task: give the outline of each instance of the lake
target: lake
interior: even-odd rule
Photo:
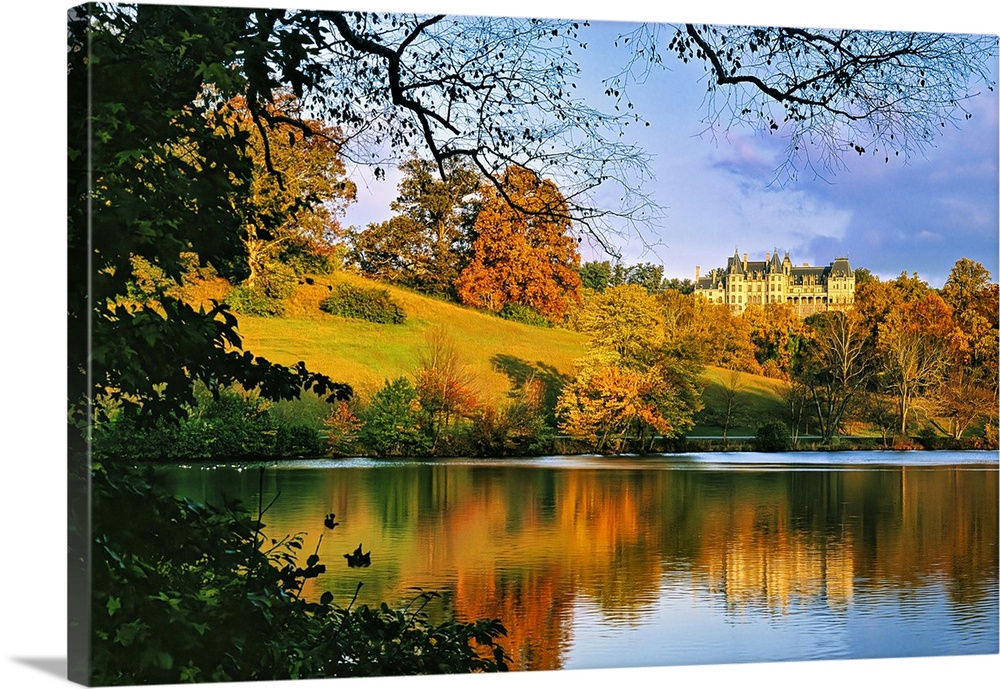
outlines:
[[[442,594],[427,610],[434,620],[499,617],[510,632],[504,642],[518,669],[526,670],[998,653],[998,457],[996,452],[813,452],[776,454],[728,453],[611,457],[586,456],[491,460],[307,460],[268,465],[263,477],[266,535],[303,534],[306,554],[316,549],[328,569],[305,593],[315,598],[328,589],[344,607],[363,581],[357,603],[406,605],[419,587]],[[248,509],[256,509],[261,476],[255,465],[165,468],[175,491],[204,502],[240,497]],[[370,568],[349,568],[344,556],[360,545],[372,554]],[[333,511],[340,526],[324,529],[324,515]]]

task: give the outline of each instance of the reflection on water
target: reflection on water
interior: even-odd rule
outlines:
[[[267,499],[281,493],[264,519],[270,536],[304,532],[307,550],[316,546],[329,569],[308,594],[329,590],[345,606],[363,581],[359,602],[405,604],[416,587],[442,592],[434,618],[500,617],[510,632],[506,643],[519,670],[781,660],[996,653],[998,649],[998,474],[995,453],[811,454],[783,463],[789,456],[721,455],[643,458],[550,458],[522,461],[373,462],[369,460],[301,462],[267,469],[263,482]],[[221,467],[209,470],[177,468],[168,472],[177,491],[204,501],[240,496],[247,505],[257,505],[258,472]],[[348,569],[344,557],[361,543],[373,554],[369,569]],[[323,516],[334,511],[341,525],[324,535]]]

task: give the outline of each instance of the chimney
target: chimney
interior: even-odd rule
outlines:
[[[744,270],[746,270],[748,261],[748,253],[744,253],[743,256],[743,266]]]
[[[697,282],[700,278],[700,266],[696,266],[695,269],[695,281]]]
[[[766,252],[765,257],[765,263],[769,263],[770,261],[770,253],[768,252]]]

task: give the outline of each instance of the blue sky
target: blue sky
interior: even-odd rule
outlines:
[[[945,127],[929,149],[908,160],[869,156],[844,158],[848,168],[819,178],[805,171],[798,180],[775,184],[776,169],[784,159],[784,143],[779,136],[759,136],[748,130],[732,129],[717,136],[705,135],[703,70],[700,65],[685,65],[667,55],[666,67],[630,93],[637,109],[652,125],[635,129],[636,142],[652,155],[655,180],[648,188],[665,211],[663,221],[639,238],[623,236],[619,242],[627,262],[648,261],[664,265],[667,276],[693,277],[696,264],[704,270],[722,265],[735,249],[762,258],[765,251],[789,251],[795,263],[827,264],[837,256],[848,256],[854,266],[864,266],[883,277],[916,272],[934,286],[941,286],[954,262],[965,255],[983,263],[996,279],[998,272],[998,93],[986,90],[968,105],[974,116],[960,130]],[[616,57],[599,46],[611,47],[615,35],[629,24],[609,20],[598,8],[580,15],[579,5],[556,1],[544,8],[546,15],[573,18],[597,17],[588,53],[582,58],[586,69],[594,65],[594,83]],[[893,19],[852,21],[849,15],[829,19],[805,15],[801,25],[959,30],[995,34],[996,27],[974,17],[961,23],[925,18],[920,25],[892,24]],[[367,184],[360,174],[361,200],[349,211],[345,224],[361,225],[390,217],[388,203],[395,195],[395,178]],[[743,17],[736,10],[730,23],[750,22],[795,24],[793,15]],[[665,9],[650,10],[650,19],[701,20],[689,9],[675,18]],[[394,3],[390,7],[425,7],[416,2]],[[646,18],[633,7],[623,17]],[[721,10],[705,19],[721,22]],[[584,258],[605,258],[586,249]]]

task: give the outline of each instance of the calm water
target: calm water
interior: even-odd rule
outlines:
[[[338,603],[348,605],[359,581],[364,582],[359,602],[406,604],[415,586],[443,593],[431,612],[433,619],[499,617],[511,632],[505,644],[519,669],[544,669],[998,653],[998,466],[996,453],[882,453],[726,454],[639,457],[556,457],[527,460],[406,461],[314,460],[267,467],[264,479],[264,503],[278,496],[264,519],[269,537],[303,532],[307,553],[316,547],[328,570],[309,594],[332,590]],[[259,471],[225,467],[169,469],[169,478],[179,492],[208,502],[239,496],[248,507],[257,505]],[[373,554],[370,569],[349,569],[343,557],[360,543]],[[323,517],[334,511],[341,526],[325,531]]]

